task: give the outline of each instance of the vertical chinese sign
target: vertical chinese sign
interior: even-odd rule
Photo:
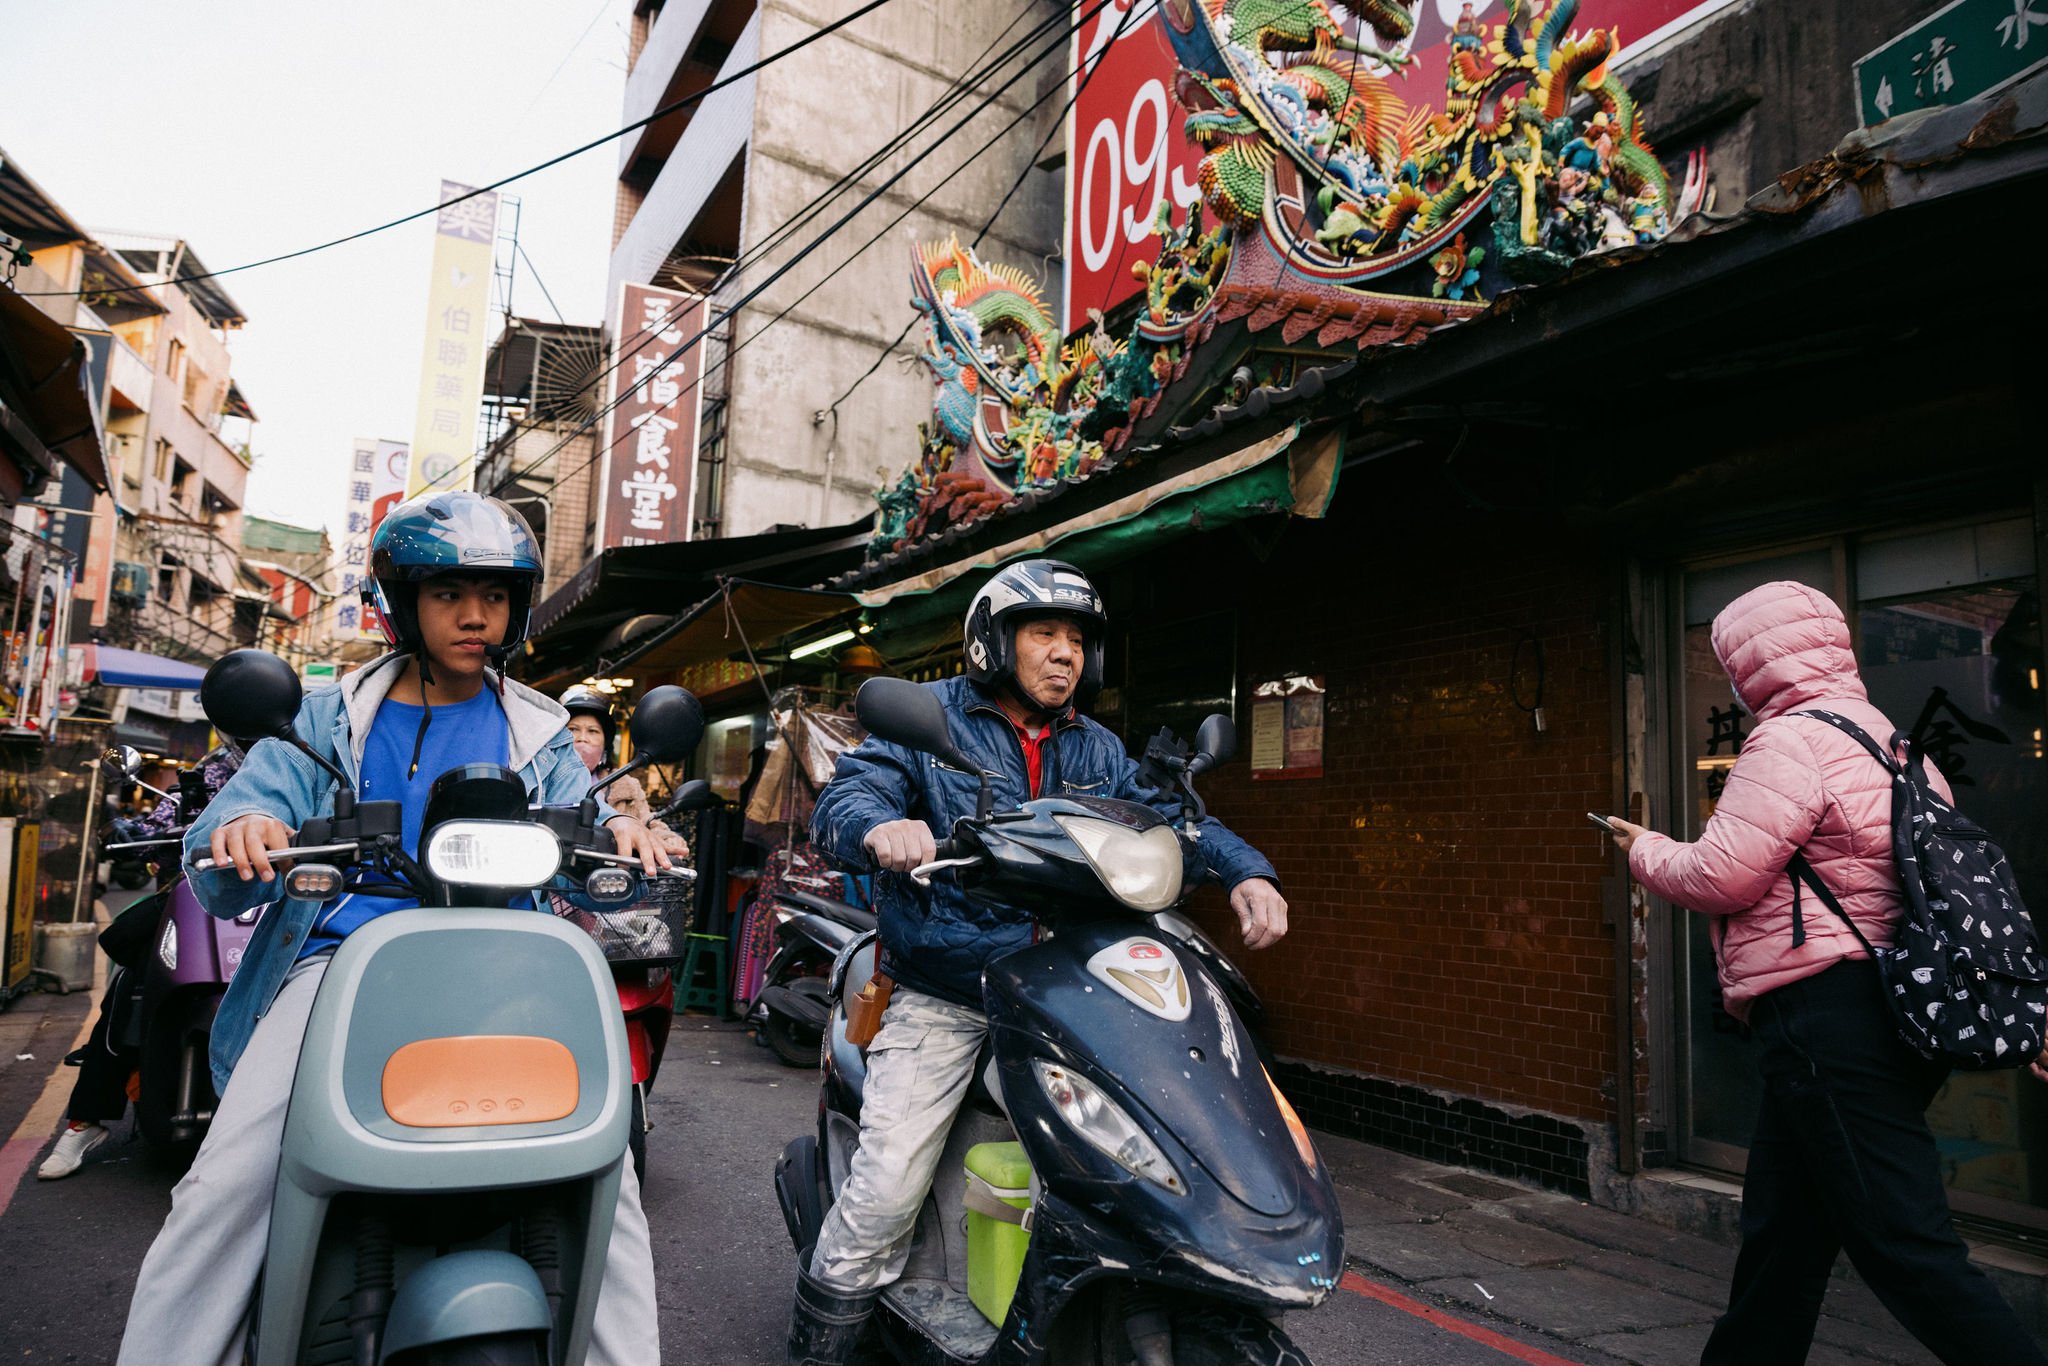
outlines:
[[[497,204],[496,194],[480,194],[454,203],[448,202],[470,193],[467,187],[443,180],[440,189],[442,205],[435,216],[435,240],[417,417],[406,496],[415,496],[430,489],[457,489],[469,486],[482,384]]]
[[[608,413],[600,470],[596,547],[600,548],[690,540],[693,532],[694,476],[701,405],[701,336],[708,322],[709,301],[704,297],[674,290],[629,283],[623,286],[614,332],[616,352],[609,382]]]
[[[369,575],[369,546],[382,517],[403,497],[409,465],[409,448],[405,443],[358,438],[354,443],[347,491],[342,556],[341,586],[336,608],[335,639],[381,638],[381,626],[374,606],[358,599]]]

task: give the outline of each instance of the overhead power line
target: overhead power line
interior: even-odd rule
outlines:
[[[868,171],[914,139],[916,135],[936,122],[950,108],[959,106],[971,92],[1052,27],[1062,28],[1062,41],[1110,0],[1100,0],[1070,24],[1057,15],[1039,24],[990,61],[988,56],[1030,12],[1036,0],[1025,0],[1007,27],[968,64],[968,68],[924,113],[772,231],[767,238],[729,265],[711,287],[711,292],[723,287],[822,214],[822,210],[838,199]],[[593,415],[550,449],[506,477],[509,483],[523,477],[545,462],[638,390],[638,385]],[[649,343],[652,333],[662,329],[658,325],[630,349],[625,349],[589,381],[596,386]],[[660,321],[663,326],[695,302],[691,299],[678,302]],[[340,551],[314,572],[318,575],[341,565]],[[944,144],[944,137],[910,163],[914,164]],[[1045,58],[1043,53],[1029,61],[1023,70],[1029,70]],[[686,350],[705,334],[700,333],[678,350]],[[782,50],[786,53],[800,47],[800,42]],[[724,320],[719,318],[707,327],[707,332]],[[584,467],[580,465],[562,478],[570,477]]]
[[[870,0],[866,4],[730,76],[712,82],[703,89],[664,106],[644,118],[535,165],[435,205],[376,226],[321,243],[220,270],[181,275],[146,285],[113,285],[88,291],[42,291],[27,293],[23,297],[84,297],[123,292],[137,292],[170,284],[187,284],[237,273],[306,256],[366,238],[438,213],[442,209],[509,185],[612,142],[740,82],[885,5],[890,0]]]
[[[862,197],[860,201],[748,291],[722,310],[677,348],[676,355],[688,350],[768,289],[839,232],[868,207],[982,113],[1006,91],[1046,59],[1063,49],[1071,35],[1112,0],[1099,0],[1064,28],[1059,38],[985,97],[968,114],[948,128],[939,140]],[[653,376],[649,374],[623,389],[617,398],[599,408],[547,450],[507,477],[514,482],[554,457],[572,441],[636,394]],[[984,151],[995,144],[1053,92],[1048,92],[980,149]],[[646,341],[622,354],[604,373],[616,370],[644,345]],[[588,459],[569,473],[579,472],[592,461]],[[937,190],[935,186],[918,203]],[[678,310],[671,310],[668,316],[672,319]]]

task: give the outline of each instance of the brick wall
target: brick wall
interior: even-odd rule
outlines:
[[[1315,1122],[1417,1151],[1434,1123],[1434,1145],[1471,1154],[1497,1123],[1500,1144],[1529,1151],[1482,1164],[1552,1179],[1575,1164],[1583,1182],[1584,1143],[1545,1123],[1521,1139],[1511,1123],[1530,1111],[1597,1126],[1612,1121],[1611,939],[1600,914],[1605,847],[1582,813],[1609,807],[1609,696],[1603,628],[1603,570],[1595,547],[1559,528],[1467,513],[1398,472],[1350,472],[1325,523],[1292,522],[1262,564],[1253,535],[1201,533],[1110,575],[1112,608],[1156,621],[1233,602],[1238,606],[1239,758],[1204,785],[1211,810],[1273,859],[1291,906],[1291,933],[1277,948],[1235,955],[1269,1003],[1274,1050],[1319,1072],[1316,1085],[1289,1085]],[[1328,689],[1324,778],[1254,782],[1249,778],[1250,690],[1261,674],[1323,673]],[[1516,644],[1531,635],[1543,645],[1547,733],[1510,696]],[[1204,893],[1202,917],[1226,948],[1239,940],[1219,893]],[[1524,643],[1517,673],[1524,703],[1535,693],[1534,647]],[[1452,1097],[1483,1102],[1460,1119]]]

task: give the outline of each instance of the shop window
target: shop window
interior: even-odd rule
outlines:
[[[1847,539],[1773,556],[1688,571],[1683,584],[1684,622],[1677,691],[1682,793],[1676,833],[1695,839],[1710,816],[1753,720],[1737,709],[1708,637],[1712,616],[1745,590],[1776,579],[1799,579],[1849,604],[1860,670],[1872,702],[1920,745],[1953,786],[1962,809],[2001,838],[2025,896],[2037,915],[2048,905],[2048,751],[2044,751],[2043,636],[2040,585],[2031,518],[2012,518],[1898,536]],[[1952,1200],[1959,1212],[2012,1224],[2048,1227],[2048,1093],[2021,1071],[1956,1075],[1929,1108]],[[1685,1157],[1700,1165],[1740,1171],[1758,1097],[1755,1051],[1747,1029],[1721,1009],[1708,917],[1686,914],[1675,928],[1679,937]]]

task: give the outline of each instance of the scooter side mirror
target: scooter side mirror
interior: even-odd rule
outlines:
[[[682,785],[668,803],[668,809],[675,811],[703,810],[718,804],[719,798],[705,779],[694,779]]]
[[[133,781],[141,771],[144,761],[141,752],[133,746],[124,745],[107,748],[101,756],[100,761],[104,775],[126,781]]]
[[[954,769],[977,774],[980,770],[960,753],[953,741],[942,704],[934,692],[908,680],[875,676],[862,683],[855,697],[855,710],[857,722],[871,734],[914,751],[931,754]]]
[[[1187,773],[1191,777],[1228,761],[1235,753],[1235,725],[1228,716],[1219,713],[1210,715],[1203,720],[1197,732],[1196,755],[1189,763]]]
[[[251,738],[293,739],[293,723],[302,701],[302,685],[290,665],[276,655],[253,649],[240,649],[223,656],[206,671],[199,690],[202,707],[213,728],[223,734]]]
[[[645,755],[650,762],[666,764],[680,762],[694,752],[703,734],[705,723],[701,702],[690,692],[678,686],[666,685],[650,690],[637,704],[628,727],[637,755]]]
[[[1226,715],[1218,713],[1209,715],[1200,725],[1197,736],[1197,746],[1198,752],[1209,757],[1211,766],[1220,765],[1234,756],[1236,740],[1234,722]]]
[[[863,683],[855,696],[856,721],[870,734],[912,750],[932,755],[949,768],[975,776],[980,780],[976,819],[985,819],[992,809],[993,793],[989,774],[964,755],[953,742],[943,705],[932,690],[904,679],[873,677]]]

